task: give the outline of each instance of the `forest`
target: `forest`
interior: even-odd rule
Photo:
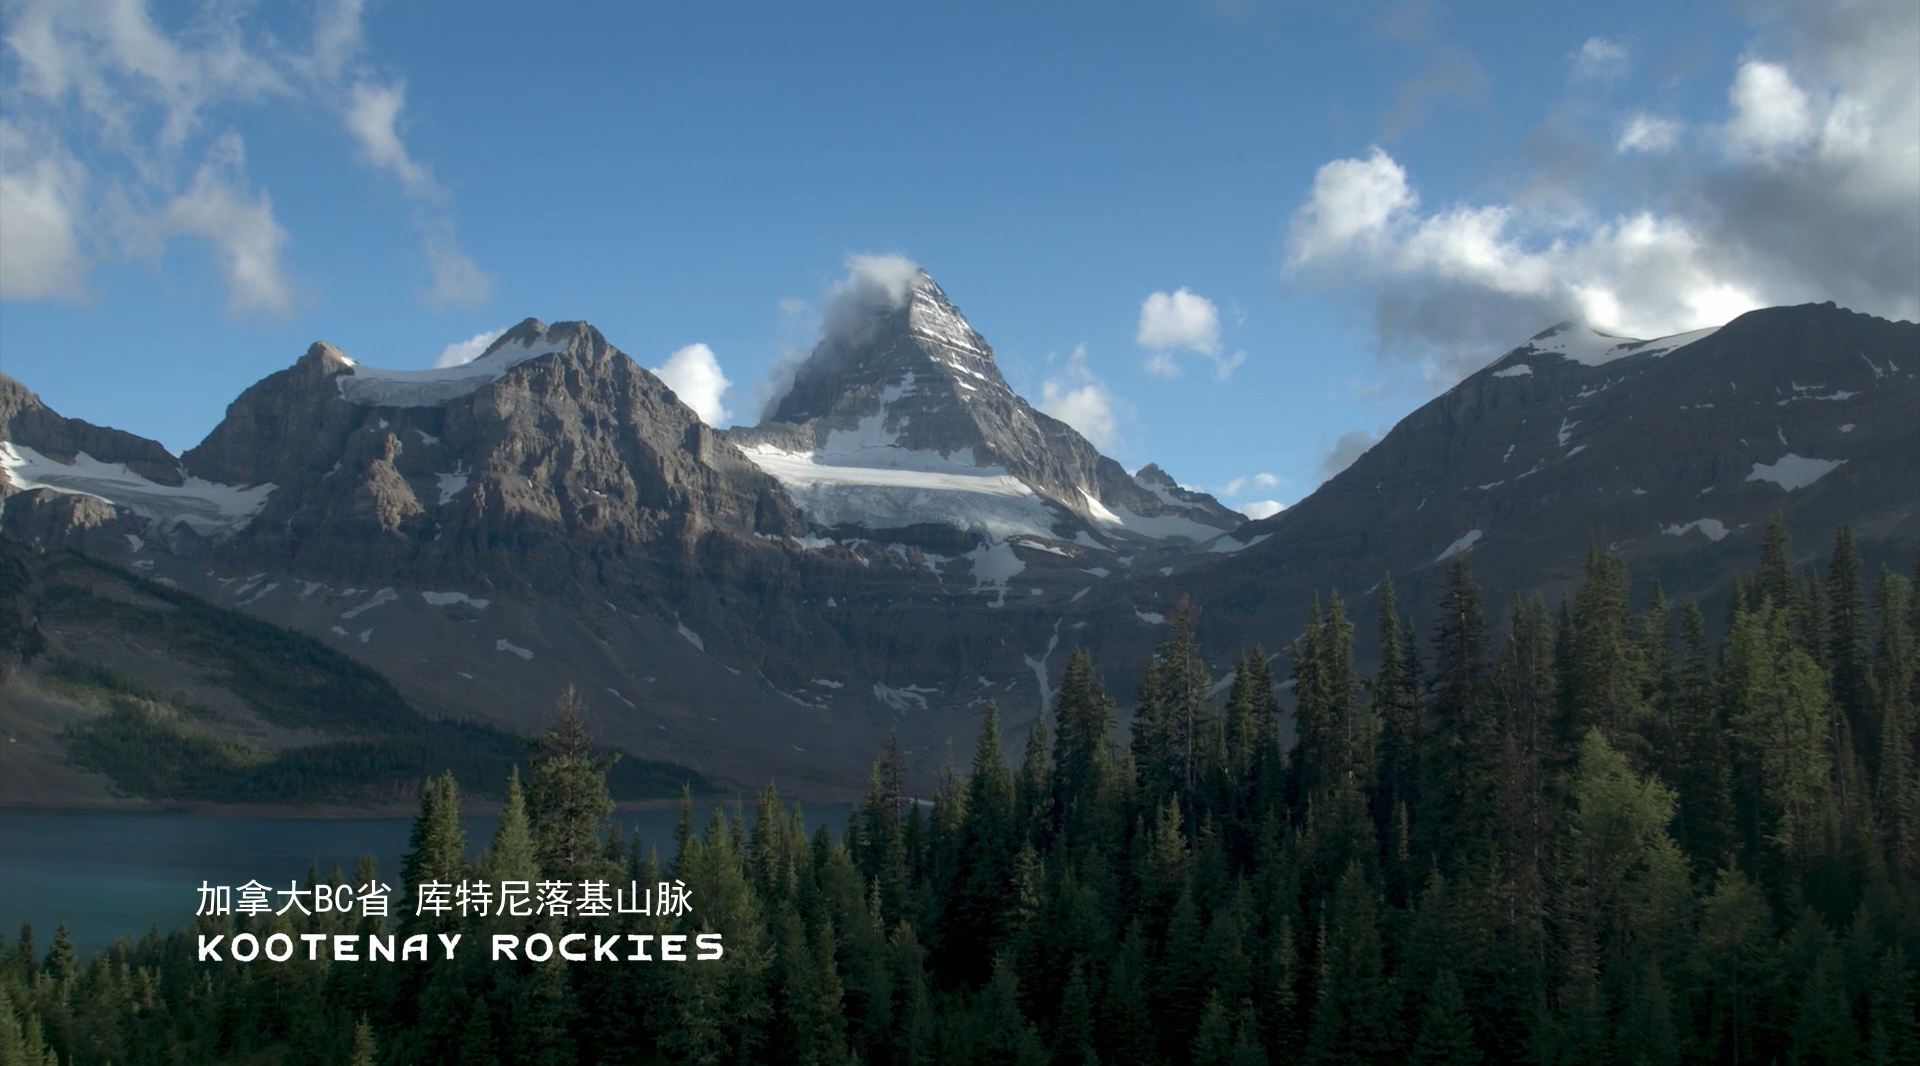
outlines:
[[[512,919],[528,929],[725,934],[723,960],[681,964],[490,963],[481,952],[443,964],[196,963],[197,932],[370,931],[373,918],[208,918],[79,959],[62,930],[0,950],[0,1063],[412,1063],[1197,1064],[1364,1063],[1911,1063],[1920,1060],[1914,968],[1920,933],[1920,778],[1915,774],[1920,608],[1910,576],[1863,572],[1850,531],[1840,528],[1822,565],[1800,570],[1778,520],[1711,627],[1700,607],[1632,586],[1621,561],[1596,549],[1570,597],[1487,610],[1463,554],[1451,561],[1440,610],[1417,631],[1383,580],[1366,621],[1329,596],[1279,655],[1249,646],[1219,700],[1185,605],[1141,674],[1126,733],[1085,652],[1073,655],[1049,712],[1013,752],[989,706],[969,765],[950,769],[931,798],[911,796],[900,751],[881,752],[849,825],[812,834],[770,785],[754,805],[695,826],[687,800],[674,855],[643,854],[617,831],[603,755],[570,698],[508,789],[493,839],[464,840],[454,776],[429,779],[394,895],[401,932],[459,929],[460,918],[411,913],[412,885],[469,878],[685,882],[693,911],[681,918]],[[1377,625],[1380,663],[1370,677],[1355,670],[1355,626]],[[312,877],[371,881],[368,867]]]

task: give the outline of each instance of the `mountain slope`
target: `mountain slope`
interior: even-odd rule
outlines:
[[[1238,534],[1259,541],[1225,562],[1201,558],[1130,593],[1127,609],[1188,593],[1207,609],[1203,634],[1248,633],[1272,643],[1297,632],[1310,596],[1336,589],[1361,613],[1381,576],[1390,572],[1413,619],[1425,623],[1448,558],[1465,553],[1496,611],[1515,593],[1558,594],[1576,581],[1586,550],[1596,546],[1620,554],[1644,587],[1658,581],[1675,599],[1710,594],[1737,567],[1751,567],[1761,530],[1772,514],[1783,513],[1805,559],[1819,554],[1837,524],[1851,523],[1871,565],[1910,566],[1920,530],[1920,325],[1876,319],[1825,304],[1757,310],[1719,328],[1655,341],[1631,341],[1564,325],[1539,334],[1400,421],[1378,444],[1304,500]]]
[[[177,801],[408,806],[422,777],[451,767],[486,792],[529,757],[523,738],[473,723],[422,719],[386,680],[324,644],[72,553],[35,554],[0,539],[0,617],[24,620],[24,627],[0,647],[0,803],[125,803]],[[617,792],[627,799],[669,796],[686,783],[705,791],[708,782],[688,768],[627,756],[613,775]]]

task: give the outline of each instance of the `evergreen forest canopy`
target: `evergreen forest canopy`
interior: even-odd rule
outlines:
[[[1889,571],[1867,578],[1845,528],[1821,572],[1794,573],[1783,525],[1769,527],[1758,572],[1736,581],[1725,641],[1710,648],[1701,611],[1660,597],[1636,611],[1622,563],[1596,551],[1571,601],[1522,600],[1491,625],[1463,556],[1453,561],[1440,611],[1423,638],[1398,611],[1390,581],[1378,587],[1379,670],[1356,675],[1347,606],[1330,598],[1287,649],[1297,742],[1283,748],[1269,655],[1246,651],[1219,709],[1185,608],[1144,671],[1129,742],[1115,742],[1115,707],[1084,653],[1074,654],[1045,724],[1010,761],[990,707],[969,769],[950,773],[929,805],[908,797],[900,752],[885,752],[845,833],[807,833],[769,786],[750,822],[738,808],[696,831],[689,804],[670,863],[627,845],[611,822],[605,770],[570,699],[538,745],[525,789],[514,778],[496,836],[469,861],[451,774],[429,781],[395,898],[400,932],[455,930],[457,918],[412,916],[412,884],[468,878],[684,880],[694,908],[685,919],[626,917],[619,932],[721,931],[728,953],[715,964],[492,963],[479,951],[439,964],[195,963],[195,932],[368,932],[378,919],[203,919],[193,930],[123,942],[83,964],[62,932],[43,955],[28,930],[0,967],[0,1063],[1027,1063],[1060,1066],[1136,1063],[1891,1063],[1919,1061],[1914,962],[1920,943],[1920,782],[1914,768],[1920,608],[1911,579]],[[573,919],[584,932],[609,932],[608,919]],[[559,932],[569,919],[520,920]]]

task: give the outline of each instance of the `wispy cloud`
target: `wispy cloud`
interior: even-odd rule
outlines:
[[[1121,416],[1120,403],[1090,367],[1085,345],[1077,345],[1059,365],[1056,373],[1042,380],[1039,409],[1073,427],[1102,451],[1111,451],[1122,443],[1119,424]]]
[[[1616,78],[1625,72],[1629,64],[1629,54],[1626,48],[1618,42],[1604,37],[1594,36],[1587,39],[1571,57],[1574,77],[1586,81],[1602,81]]]
[[[257,187],[247,168],[247,145],[231,121],[242,109],[300,103],[339,115],[359,157],[371,168],[394,178],[419,207],[422,253],[435,280],[423,298],[435,304],[467,302],[486,291],[485,276],[458,245],[447,197],[402,137],[405,82],[374,77],[365,63],[361,0],[321,0],[303,41],[291,43],[236,15],[233,4],[211,0],[155,18],[145,0],[98,3],[27,0],[7,6],[0,34],[10,58],[0,89],[8,96],[8,114],[0,123],[0,228],[0,299],[84,299],[91,269],[104,262],[157,255],[176,239],[196,240],[213,252],[236,310],[289,311],[299,289],[285,261],[294,240],[276,215],[269,190]]]

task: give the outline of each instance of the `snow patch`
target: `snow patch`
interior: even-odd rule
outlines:
[[[1179,515],[1144,516],[1135,513],[1123,506],[1111,508],[1085,489],[1080,491],[1084,503],[1092,519],[1105,525],[1114,526],[1157,540],[1177,538],[1199,543],[1218,535],[1219,529]]]
[[[1509,378],[1523,376],[1530,376],[1533,372],[1532,365],[1522,362],[1495,372],[1491,376],[1498,378]]]
[[[485,609],[490,603],[489,599],[472,597],[463,592],[446,592],[424,591],[420,593],[423,600],[431,606],[442,607],[458,604],[466,604],[478,609]]]
[[[466,489],[469,483],[469,478],[462,466],[452,471],[435,475],[439,498],[439,504],[444,505],[450,502]]]
[[[1696,529],[1711,541],[1717,542],[1725,538],[1730,533],[1725,524],[1718,519],[1704,518],[1682,524],[1661,526],[1661,532],[1666,535],[1681,536]]]
[[[1464,534],[1450,545],[1436,558],[1435,562],[1442,562],[1454,556],[1471,550],[1483,535],[1483,531],[1476,528]]]
[[[936,691],[913,686],[897,689],[876,682],[872,687],[873,694],[877,700],[897,712],[905,713],[914,708],[924,711],[928,708],[925,693]]]
[[[463,365],[415,370],[393,370],[354,365],[352,372],[334,378],[341,397],[354,404],[382,407],[416,407],[437,406],[472,393],[493,382],[524,361],[565,351],[571,340],[543,337],[526,341],[505,341],[487,354]]]
[[[1769,481],[1788,491],[1794,491],[1811,485],[1847,461],[1845,460],[1825,460],[1805,457],[1788,452],[1773,464],[1754,463],[1751,471],[1745,481]]]
[[[68,494],[91,496],[124,507],[155,522],[162,531],[183,525],[202,535],[234,532],[244,527],[265,504],[277,486],[271,483],[243,488],[187,476],[179,487],[160,484],[135,473],[123,464],[102,462],[81,451],[71,462],[60,462],[18,442],[0,441],[0,469],[17,490],[45,489]]]
[[[704,641],[702,637],[683,623],[676,621],[677,629],[680,635],[697,649],[704,652]]]
[[[1214,541],[1209,551],[1213,553],[1234,553],[1254,546],[1268,539],[1271,533],[1262,533],[1252,537],[1243,543],[1231,536],[1223,536]]]
[[[1720,327],[1712,327],[1650,340],[1639,340],[1609,335],[1583,326],[1565,324],[1532,339],[1527,346],[1536,352],[1557,354],[1571,361],[1590,367],[1603,365],[1631,355],[1665,355],[1711,336]]]
[[[339,617],[344,620],[350,620],[365,612],[394,601],[399,598],[395,590],[389,587],[377,590],[367,601],[342,613]]]
[[[534,657],[534,652],[527,648],[519,646],[504,638],[498,638],[495,644],[496,651],[511,653],[525,660],[531,661]]]

